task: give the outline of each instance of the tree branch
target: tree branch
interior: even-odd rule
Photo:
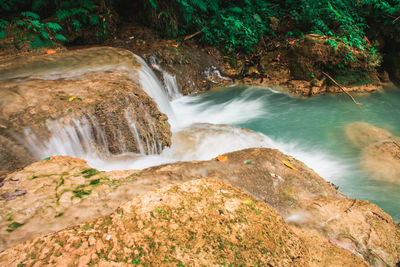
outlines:
[[[323,74],[328,78],[336,85],[347,95],[348,95],[351,100],[357,105],[360,106],[361,104],[356,101],[344,88],[342,85],[341,85],[336,81],[328,74],[324,72],[321,73]]]

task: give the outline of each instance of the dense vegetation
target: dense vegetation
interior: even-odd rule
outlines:
[[[137,1],[117,0],[0,0],[0,38],[4,38],[9,30],[17,28],[28,33],[32,45],[39,46],[54,41],[67,42],[74,38],[86,30],[94,32],[99,41],[114,33],[118,20],[118,11],[135,16],[141,21],[159,30],[160,34],[170,38],[180,38],[193,33],[200,33],[195,37],[204,42],[218,47],[227,52],[251,52],[253,48],[261,39],[265,41],[275,38],[297,38],[309,33],[319,34],[331,37],[329,41],[334,48],[338,41],[342,42],[361,51],[375,49],[370,44],[366,34],[373,25],[377,24],[381,27],[398,28],[400,12],[400,0],[268,0],[141,0]]]

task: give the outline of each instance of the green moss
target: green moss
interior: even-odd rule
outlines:
[[[62,212],[57,213],[54,217],[56,218],[60,217],[65,213]]]
[[[90,183],[90,185],[98,185],[100,181],[100,179],[94,179],[96,180],[91,180]]]
[[[91,190],[77,189],[79,190],[74,190],[72,191],[74,195],[74,197],[81,198],[84,196],[90,195],[91,194]]]
[[[6,231],[11,232],[12,232],[23,225],[24,225],[23,223],[13,222],[10,224],[9,224],[7,229],[6,230]]]
[[[84,170],[80,173],[84,175],[83,177],[85,178],[89,178],[99,173],[99,171],[95,169],[92,168]]]

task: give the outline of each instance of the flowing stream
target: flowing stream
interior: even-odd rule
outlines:
[[[400,102],[400,90],[396,89],[357,98],[362,107],[355,106],[346,96],[322,96],[305,99],[295,98],[268,88],[248,87],[230,87],[196,96],[182,96],[179,92],[175,77],[159,68],[164,78],[164,84],[160,81],[145,61],[137,57],[143,68],[135,71],[145,92],[154,99],[160,110],[168,116],[172,131],[172,146],[157,154],[160,150],[156,142],[147,144],[147,152],[143,146],[132,112],[128,110],[125,115],[139,148],[140,154],[127,153],[116,156],[110,156],[106,159],[90,149],[90,143],[85,144],[82,140],[90,140],[92,134],[83,121],[73,121],[73,126],[60,129],[54,126],[53,135],[48,142],[38,149],[45,152],[46,156],[64,154],[81,157],[87,160],[90,165],[100,170],[135,169],[179,161],[198,160],[208,160],[220,154],[251,147],[264,147],[275,148],[302,161],[323,177],[339,186],[341,191],[351,197],[370,200],[380,206],[396,220],[400,220],[400,185],[376,181],[363,172],[360,165],[360,152],[347,141],[345,134],[346,124],[356,121],[364,121],[389,130],[396,135],[400,135],[400,110],[396,104]],[[25,140],[34,147],[37,140],[31,139]],[[94,67],[90,66],[79,72],[92,71]],[[103,140],[101,135],[96,139]]]
[[[396,104],[400,101],[400,91],[395,89],[356,98],[363,105],[359,108],[345,96],[320,96],[307,99],[299,99],[268,88],[248,87],[231,87],[197,96],[178,96],[176,88],[164,88],[149,68],[144,67],[141,76],[141,82],[145,91],[164,91],[153,96],[160,107],[168,114],[173,133],[172,147],[166,149],[159,155],[148,155],[133,159],[125,157],[105,163],[90,162],[96,167],[107,170],[145,167],[178,161],[211,159],[219,154],[251,147],[265,147],[276,148],[302,161],[326,179],[338,185],[341,191],[351,197],[370,200],[392,215],[395,220],[400,220],[400,185],[396,184],[376,181],[362,171],[360,164],[360,152],[346,139],[345,128],[347,124],[356,121],[364,121],[388,129],[394,134],[400,135],[400,110]],[[174,92],[172,100],[168,100],[167,93]],[[252,129],[254,133],[240,128]],[[167,85],[173,86],[174,82]]]

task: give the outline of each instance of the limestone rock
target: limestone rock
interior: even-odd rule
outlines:
[[[304,232],[299,236],[268,206],[224,182],[211,179],[202,179],[170,186],[157,191],[148,193],[124,204],[113,213],[64,230],[23,243],[0,253],[0,261],[3,265],[16,264],[60,266],[66,265],[129,266],[133,264],[153,265],[157,266],[166,265],[228,265],[232,263],[236,265],[285,266],[342,266],[347,263],[353,266],[368,266],[363,260],[345,250],[330,244],[322,239]]]
[[[158,111],[156,103],[142,90],[136,72],[141,67],[134,54],[126,50],[114,48],[100,47],[43,56],[14,58],[0,61],[1,84],[0,91],[0,124],[5,126],[0,128],[1,146],[6,146],[9,151],[0,150],[0,169],[14,170],[23,167],[35,160],[49,156],[45,154],[49,147],[58,148],[57,144],[49,144],[54,134],[64,134],[59,138],[64,142],[75,142],[74,155],[79,156],[83,153],[93,152],[105,157],[109,154],[118,154],[130,152],[151,153],[159,153],[162,148],[170,145],[170,128],[167,116]],[[56,151],[60,154],[71,154],[64,151]]]
[[[352,206],[353,200],[348,199],[301,162],[274,149],[254,148],[225,154],[229,158],[225,163],[214,160],[205,161],[181,162],[148,168],[140,171],[134,170],[106,172],[98,172],[92,169],[82,160],[69,157],[55,157],[32,164],[21,171],[9,174],[0,190],[0,194],[9,193],[18,190],[27,190],[26,194],[7,201],[0,198],[0,228],[1,234],[0,247],[4,249],[45,234],[60,230],[70,225],[82,223],[99,216],[105,216],[127,201],[131,201],[133,197],[164,186],[209,177],[225,181],[266,203],[289,222],[300,235],[305,231],[307,235],[304,242],[319,244],[328,251],[338,251],[337,244],[377,266],[383,261],[390,264],[400,261],[399,228],[388,215],[375,205],[365,201],[358,201]],[[323,259],[326,253],[319,251],[315,257]],[[288,167],[283,161],[289,162],[295,169]],[[344,239],[343,233],[350,234]],[[246,160],[253,163],[245,164]],[[374,233],[369,236],[364,233]]]

